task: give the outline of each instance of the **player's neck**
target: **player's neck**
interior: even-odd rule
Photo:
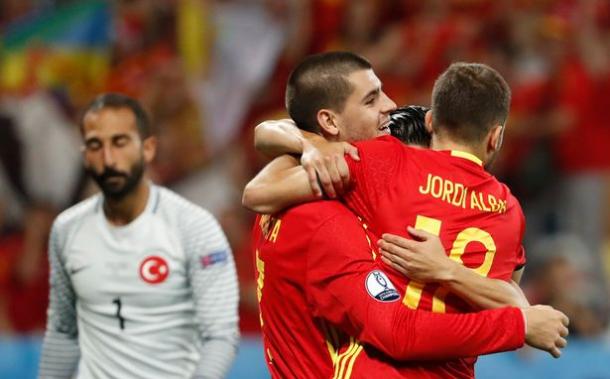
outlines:
[[[103,207],[105,215],[109,223],[119,226],[128,224],[135,219],[145,210],[150,193],[150,185],[146,179],[142,179],[138,185],[131,193],[120,199],[105,198]]]
[[[449,138],[441,137],[436,134],[432,135],[431,148],[434,150],[440,150],[459,151],[471,154],[478,158],[482,161],[485,162],[487,158],[484,148],[480,148],[455,141]]]

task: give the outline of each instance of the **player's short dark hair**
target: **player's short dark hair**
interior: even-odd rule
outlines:
[[[432,125],[437,130],[443,130],[447,132],[453,137],[464,143],[480,142],[494,125],[504,125],[508,116],[510,106],[511,92],[507,83],[497,71],[485,64],[460,62],[452,64],[435,82],[432,95]]]
[[[317,120],[317,112],[321,109],[327,108],[338,112],[342,111],[347,99],[354,89],[346,77],[354,71],[372,69],[371,65],[365,58],[350,52],[327,52],[308,56],[292,71],[289,77],[285,95],[286,107],[290,116],[301,129],[319,134],[320,130]]]
[[[135,116],[137,128],[141,139],[143,140],[149,137],[153,134],[149,117],[137,100],[123,94],[117,93],[105,93],[100,95],[99,95],[87,106],[82,114],[80,123],[81,133],[84,129],[84,118],[88,112],[95,112],[105,108],[127,108],[131,110]]]
[[[399,139],[403,142],[410,145],[416,145],[424,147],[429,147],[431,142],[431,136],[425,126],[425,116],[429,108],[415,105],[411,105],[409,106],[402,106],[398,108],[390,113],[390,121],[389,126],[391,135]]]

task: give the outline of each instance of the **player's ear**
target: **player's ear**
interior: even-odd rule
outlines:
[[[317,121],[323,135],[326,136],[330,136],[334,137],[338,135],[339,131],[336,114],[331,110],[326,109],[322,109],[317,112]]]
[[[432,115],[431,110],[428,110],[425,115],[425,125],[426,131],[430,134],[434,133],[433,132],[432,123]]]
[[[154,136],[150,136],[145,139],[144,139],[142,143],[143,153],[144,159],[146,163],[151,163],[153,160],[156,154],[157,144],[157,138]]]
[[[490,131],[489,135],[488,140],[487,148],[488,152],[494,152],[500,150],[503,141],[504,125],[495,125]]]

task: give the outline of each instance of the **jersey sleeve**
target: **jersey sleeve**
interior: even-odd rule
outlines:
[[[390,136],[385,136],[372,140],[359,142],[354,144],[358,149],[360,160],[356,161],[347,154],[346,159],[350,173],[351,185],[347,192],[343,196],[343,202],[356,213],[368,220],[373,216],[374,205],[378,203],[378,199],[383,196],[384,190],[392,177],[397,174],[400,163],[402,146],[400,141]]]
[[[525,325],[521,310],[514,308],[506,308],[467,314],[444,314],[411,310],[402,304],[402,298],[386,275],[382,264],[373,261],[370,248],[365,239],[364,232],[354,217],[344,218],[335,217],[324,224],[314,235],[308,253],[307,276],[307,300],[314,316],[324,319],[348,334],[355,337],[362,343],[370,345],[394,359],[401,360],[417,360],[463,358],[519,348],[525,343]]]
[[[516,262],[515,271],[517,271],[521,269],[525,266],[526,262],[526,258],[525,249],[523,245],[521,245],[518,250],[516,256]]]
[[[193,378],[218,378],[225,377],[235,357],[239,340],[238,319],[238,284],[233,256],[225,235],[215,218],[207,212],[201,211],[200,215],[185,226],[187,233],[184,243],[188,261],[188,274],[192,289],[198,328],[202,344],[200,353],[201,357]]]
[[[48,252],[50,265],[50,291],[46,330],[43,342],[39,368],[39,378],[71,378],[75,371],[80,357],[80,351],[77,339],[78,335],[77,327],[76,298],[71,281],[62,259],[60,239],[60,234],[57,221],[54,222],[50,235],[49,248]]]
[[[516,259],[515,271],[516,271],[524,267],[526,263],[526,254],[524,246],[521,244],[517,250],[515,259]],[[520,241],[524,241],[523,240],[525,233],[526,221],[525,217],[521,208],[519,206],[520,224]]]

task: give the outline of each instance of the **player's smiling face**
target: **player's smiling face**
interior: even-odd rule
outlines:
[[[120,199],[132,191],[138,184],[142,177],[145,165],[151,161],[154,154],[154,143],[150,143],[149,139],[142,141],[138,132],[135,116],[129,108],[104,108],[100,110],[88,112],[83,121],[83,133],[84,145],[83,149],[85,168],[95,181],[106,196]]]
[[[338,114],[338,127],[340,131],[340,139],[346,141],[356,141],[373,138],[382,135],[390,134],[388,126],[390,112],[396,108],[396,104],[382,91],[382,86],[381,82],[372,69],[367,70],[360,70],[353,72],[348,76],[348,80],[352,86],[353,90],[347,99],[343,111]]]

